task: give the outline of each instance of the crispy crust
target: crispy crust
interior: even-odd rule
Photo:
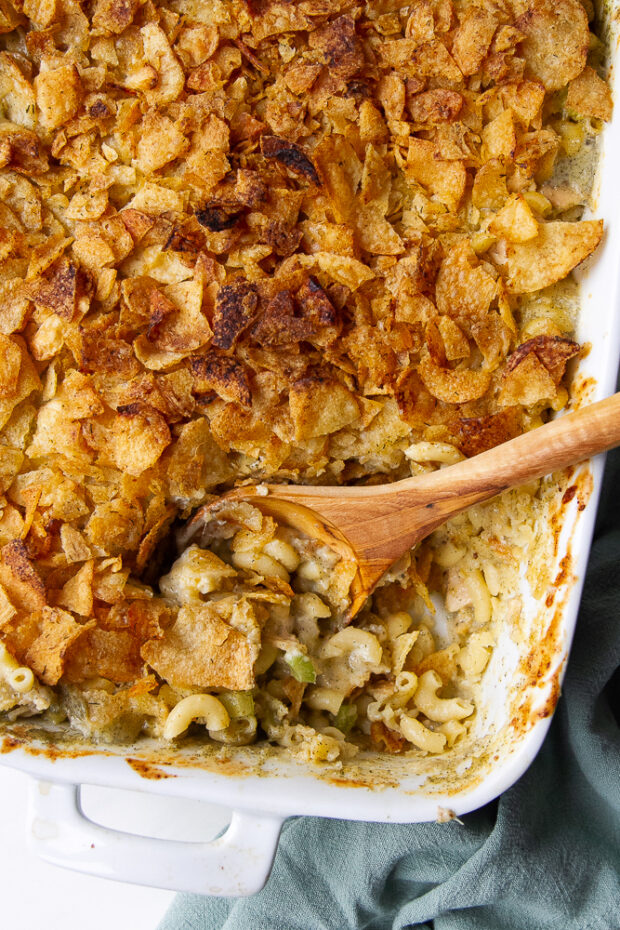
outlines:
[[[261,151],[265,158],[276,160],[294,173],[304,177],[314,184],[318,184],[319,180],[315,167],[299,145],[276,136],[262,135],[261,140]]]

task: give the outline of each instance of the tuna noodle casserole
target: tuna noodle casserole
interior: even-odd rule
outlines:
[[[518,579],[548,502],[537,484],[462,515],[396,565],[350,627],[342,625],[354,568],[246,504],[215,505],[184,534],[180,553],[166,545],[191,514],[237,482],[377,483],[451,464],[535,427],[568,402],[565,367],[582,349],[571,337],[578,292],[569,274],[600,243],[602,223],[582,220],[597,135],[612,113],[600,42],[589,29],[590,0],[164,0],[0,0],[0,711],[6,723],[21,718],[100,742],[135,741],[143,734],[171,741],[189,734],[222,743],[271,741],[311,761],[337,763],[363,748],[436,754],[451,750],[476,717],[476,690],[491,658],[498,625],[509,626],[519,614]]]

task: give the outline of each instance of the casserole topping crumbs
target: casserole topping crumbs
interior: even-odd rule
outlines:
[[[391,481],[479,453],[537,425],[568,402],[565,367],[581,350],[571,336],[577,289],[569,273],[597,248],[603,223],[584,219],[598,132],[611,116],[611,91],[602,76],[603,47],[589,28],[589,0],[164,0],[0,0],[0,712],[7,721],[33,716],[39,725],[68,727],[98,742],[181,737],[189,727],[221,742],[273,741],[310,761],[335,762],[365,748],[439,754],[464,738],[476,713],[476,689],[492,655],[496,627],[518,614],[519,561],[526,561],[545,502],[534,485],[458,517],[393,568],[352,626],[341,628],[354,567],[245,504],[214,505],[174,561],[165,547],[174,525],[236,483],[270,480],[329,484]]]

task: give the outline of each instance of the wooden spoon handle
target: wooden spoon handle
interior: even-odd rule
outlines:
[[[557,419],[483,453],[445,469],[394,484],[412,500],[419,495],[432,495],[433,506],[427,509],[435,511],[427,523],[437,525],[465,509],[472,504],[486,500],[508,488],[515,487],[583,460],[620,444],[620,392],[609,398]]]

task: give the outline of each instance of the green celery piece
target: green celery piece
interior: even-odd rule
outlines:
[[[251,691],[232,691],[219,694],[218,698],[224,705],[231,718],[249,717],[254,715],[254,699]]]
[[[304,683],[315,683],[316,679],[316,671],[312,662],[307,656],[299,654],[289,656],[285,656],[285,660],[289,666],[293,677],[298,681]]]
[[[334,726],[342,732],[346,734],[351,730],[357,718],[358,713],[356,705],[343,703],[334,719]]]

